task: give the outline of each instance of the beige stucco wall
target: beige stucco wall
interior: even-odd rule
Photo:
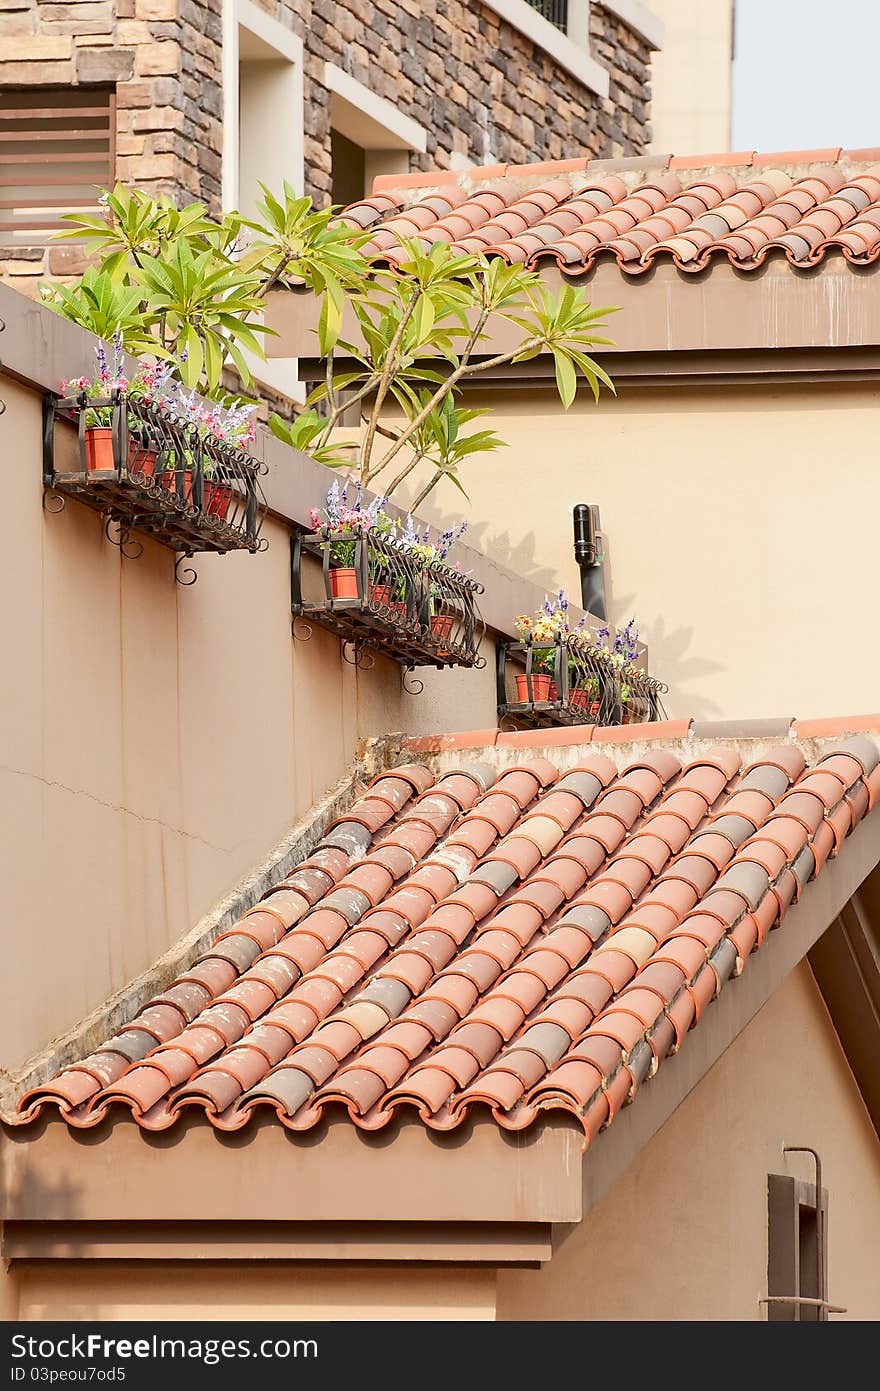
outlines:
[[[767,1175],[782,1172],[812,1181],[812,1164],[808,1156],[783,1156],[784,1143],[817,1147],[823,1161],[823,1182],[829,1193],[829,1300],[846,1307],[848,1319],[880,1318],[880,1269],[875,1258],[880,1236],[880,1147],[807,964],[801,964],[637,1158],[625,1174],[540,1271],[500,1271],[498,1289],[499,1319],[750,1319],[766,1317],[757,1300],[767,1293]]]
[[[152,1263],[82,1264],[71,1279],[71,1268],[45,1269],[34,1267],[21,1273],[17,1317],[22,1320],[163,1319],[283,1319],[422,1319],[490,1320],[495,1318],[495,1271],[484,1267],[458,1268],[450,1267],[275,1265],[201,1262],[190,1266],[166,1267]]]
[[[663,48],[652,56],[651,103],[652,150],[675,155],[724,152],[730,148],[731,118],[734,0],[661,0],[651,0],[651,9],[665,24]]]
[[[100,517],[71,500],[59,516],[42,511],[40,398],[4,376],[0,450],[4,463],[6,524],[0,555],[0,645],[4,673],[3,719],[0,723],[0,821],[6,932],[0,1001],[0,1069],[12,1071],[154,961],[270,850],[291,824],[350,766],[359,739],[396,730],[425,733],[494,723],[492,661],[484,671],[429,672],[422,697],[402,694],[399,666],[379,657],[373,670],[359,672],[342,660],[339,639],[317,628],[308,642],[291,641],[288,531],[276,521],[267,523],[268,552],[196,558],[199,582],[187,589],[173,583],[173,553],[151,542],[140,559],[125,560],[103,536]]]
[[[466,476],[476,537],[499,561],[547,586],[562,583],[579,595],[579,575],[573,558],[571,509],[578,502],[598,503],[607,540],[607,590],[612,621],[640,620],[653,672],[671,686],[667,704],[671,715],[705,718],[796,715],[801,718],[876,710],[880,693],[880,656],[867,638],[865,617],[875,585],[876,521],[880,507],[880,475],[870,466],[876,430],[877,391],[869,385],[689,388],[672,383],[661,388],[639,388],[621,379],[618,398],[605,397],[597,407],[585,392],[565,414],[552,393],[500,391],[472,402],[492,407],[491,423],[510,446],[471,465]],[[438,488],[435,507],[456,511],[456,498]]]

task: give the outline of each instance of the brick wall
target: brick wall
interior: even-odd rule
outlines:
[[[305,45],[305,141],[306,189],[320,206],[328,201],[330,186],[330,96],[323,84],[324,61],[333,62],[428,129],[428,151],[411,157],[413,168],[448,167],[453,159],[480,164],[566,158],[576,151],[603,157],[642,153],[649,146],[649,52],[646,44],[595,0],[590,10],[591,52],[611,73],[610,97],[601,100],[560,67],[545,52],[476,0],[438,0],[429,7],[420,0],[256,0],[266,11],[301,35]],[[219,211],[222,155],[221,0],[0,0],[0,86],[115,83],[117,92],[117,175],[125,182],[152,191],[205,200],[213,211]],[[81,269],[82,255],[74,246],[0,249],[0,270],[32,293],[41,275],[73,275]]]
[[[424,126],[428,132],[427,153],[411,156],[412,169],[448,168],[454,154],[476,164],[569,158],[575,150],[601,157],[641,154],[651,142],[648,120],[650,54],[647,44],[594,2],[591,8],[591,53],[612,73],[610,96],[602,100],[566,72],[543,50],[476,0],[437,0],[431,7],[414,0],[310,0],[299,6],[306,45],[305,158],[309,190],[319,203],[328,201],[330,185],[329,96],[322,82],[324,60],[332,61]]]

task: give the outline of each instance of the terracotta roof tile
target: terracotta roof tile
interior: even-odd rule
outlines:
[[[598,257],[611,257],[628,276],[642,274],[657,260],[670,259],[682,272],[697,273],[721,258],[744,270],[756,269],[772,254],[783,256],[795,267],[809,269],[832,250],[856,266],[880,258],[880,158],[874,149],[846,151],[833,147],[767,154],[742,152],[613,160],[571,159],[527,166],[500,166],[377,178],[372,196],[346,209],[340,217],[349,224],[372,232],[365,254],[394,264],[403,254],[399,238],[418,237],[426,245],[442,239],[463,252],[482,252],[533,267],[549,261],[573,277],[587,272]]]
[[[643,738],[619,768],[602,754],[560,771],[544,757],[495,771],[459,769],[436,778],[420,764],[383,774],[297,869],[102,1048],[21,1098],[17,1120],[25,1124],[53,1105],[74,1128],[94,1125],[113,1107],[124,1107],[144,1129],[164,1129],[196,1107],[219,1129],[235,1131],[265,1106],[292,1131],[317,1125],[326,1106],[342,1105],[354,1124],[373,1130],[408,1105],[432,1128],[452,1129],[476,1106],[489,1106],[499,1124],[516,1130],[556,1108],[574,1115],[589,1141],[683,1041],[688,1032],[871,807],[880,789],[880,759],[874,739],[859,731],[812,754],[794,742],[767,747],[749,764],[732,741],[687,760]],[[876,730],[877,723],[853,720],[845,728]],[[677,737],[656,725],[659,740]],[[824,725],[804,726],[817,739]]]

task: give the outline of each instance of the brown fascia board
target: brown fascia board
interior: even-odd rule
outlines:
[[[476,1262],[498,1265],[537,1266],[552,1255],[552,1227],[546,1223],[497,1223],[493,1224],[370,1222],[173,1222],[153,1220],[136,1222],[5,1222],[0,1241],[0,1258],[8,1260],[81,1260],[244,1261],[267,1260],[339,1262],[376,1261],[426,1264]]]
[[[818,267],[808,272],[794,270],[784,258],[772,257],[759,269],[743,273],[722,262],[697,275],[682,273],[670,262],[658,263],[641,277],[627,277],[611,260],[600,261],[588,275],[572,282],[555,267],[541,268],[541,278],[553,289],[572,283],[582,286],[593,305],[618,306],[618,312],[609,316],[607,333],[615,345],[601,348],[601,358],[614,376],[618,357],[635,361],[644,354],[675,354],[680,368],[700,369],[700,360],[714,354],[772,350],[777,358],[776,370],[785,372],[786,354],[805,349],[821,350],[829,370],[835,365],[832,350],[874,348],[880,343],[880,263],[856,270],[840,256],[829,253]],[[315,359],[317,303],[313,296],[283,289],[268,295],[266,321],[279,337],[266,339],[269,356],[295,356],[301,359],[303,376],[311,380],[316,371],[306,369]],[[501,323],[483,345],[488,357],[513,346],[519,334],[515,326]],[[355,317],[349,310],[344,318],[344,334],[356,335]],[[522,366],[534,369],[540,358]]]
[[[880,972],[880,869],[868,877],[809,953],[809,962],[877,1134],[880,1139]]]
[[[20,293],[0,283],[0,371],[41,392],[59,390],[62,379],[78,375],[94,376],[94,336]],[[262,482],[270,513],[284,524],[310,531],[309,510],[322,507],[334,474],[323,465],[281,442],[265,428],[259,429],[256,452],[268,469]],[[463,571],[486,588],[479,605],[489,631],[512,638],[514,615],[539,609],[545,597],[545,588],[503,567],[490,556],[462,544],[456,550]],[[571,607],[573,621],[579,620],[583,611],[573,603]],[[126,370],[133,375],[137,364],[129,358]],[[388,511],[399,516],[400,510],[390,505]]]
[[[209,1222],[345,1223],[570,1224],[580,1220],[582,1131],[570,1118],[556,1117],[525,1132],[507,1133],[490,1116],[480,1116],[447,1135],[428,1130],[419,1119],[405,1115],[380,1135],[365,1134],[338,1114],[309,1134],[290,1134],[275,1117],[259,1119],[244,1131],[221,1137],[209,1123],[196,1120],[157,1134],[142,1131],[128,1116],[111,1117],[90,1131],[74,1131],[56,1116],[23,1129],[5,1128],[0,1156],[0,1215],[4,1222],[56,1223]]]

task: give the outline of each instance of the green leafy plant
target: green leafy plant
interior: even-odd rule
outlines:
[[[224,367],[233,363],[245,387],[251,376],[246,353],[264,357],[259,335],[268,332],[261,321],[267,292],[285,278],[302,285],[323,297],[328,328],[340,321],[345,296],[363,275],[364,262],[357,249],[363,236],[331,224],[331,211],[317,213],[286,184],[280,201],[266,191],[258,220],[247,220],[235,211],[214,222],[200,202],[178,209],[169,197],[158,199],[120,184],[102,196],[107,216],[72,214],[65,219],[72,227],[58,236],[89,242],[100,263],[87,269],[76,286],[41,286],[44,302],[106,341],[120,330],[127,351],[171,361],[182,383],[212,397],[218,393]]]
[[[341,319],[328,313],[326,295],[317,331],[319,353],[325,364],[325,377],[308,398],[306,411],[290,424],[273,415],[269,425],[280,438],[329,465],[355,471],[363,487],[378,486],[391,497],[420,466],[428,471],[411,504],[416,508],[444,478],[464,492],[458,472],[468,458],[497,449],[505,443],[490,429],[474,431],[469,427],[483,412],[460,404],[462,386],[478,374],[505,364],[522,362],[548,351],[553,356],[557,389],[564,409],[570,406],[582,379],[597,399],[602,385],[613,391],[611,378],[586,350],[611,341],[596,333],[613,309],[593,308],[580,289],[565,287],[556,295],[532,272],[497,259],[459,254],[440,242],[425,250],[417,241],[403,241],[404,255],[393,270],[363,263],[357,291],[350,299],[359,337],[343,339]],[[484,347],[499,324],[516,329],[512,346],[489,356]],[[359,407],[363,431],[360,439],[337,439],[337,431],[353,407]]]
[[[60,235],[90,242],[100,259],[74,287],[43,286],[44,299],[61,313],[106,340],[119,330],[127,350],[171,362],[183,385],[217,398],[224,367],[234,365],[245,387],[251,381],[247,355],[263,356],[259,335],[268,331],[262,321],[266,295],[281,283],[310,292],[321,301],[315,336],[325,376],[292,423],[273,415],[269,424],[278,437],[323,463],[355,474],[364,488],[377,486],[388,497],[406,484],[416,506],[443,479],[465,492],[459,473],[468,459],[497,449],[505,443],[493,430],[472,428],[482,412],[462,404],[461,391],[478,374],[548,352],[553,357],[558,395],[567,410],[583,380],[598,400],[601,385],[613,391],[612,380],[587,351],[611,341],[597,334],[611,309],[593,308],[579,287],[552,292],[535,273],[497,258],[458,254],[443,242],[426,249],[417,241],[402,241],[403,255],[394,270],[371,263],[359,251],[368,234],[345,225],[330,209],[318,212],[286,184],[279,199],[265,189],[255,220],[234,211],[213,222],[200,202],[178,209],[169,197],[157,199],[119,184],[104,196],[106,216],[71,214],[70,230]],[[357,439],[343,437],[351,409],[358,409],[362,428]],[[497,353],[488,347],[499,327],[510,346]],[[345,305],[351,306],[355,333],[343,337]]]

